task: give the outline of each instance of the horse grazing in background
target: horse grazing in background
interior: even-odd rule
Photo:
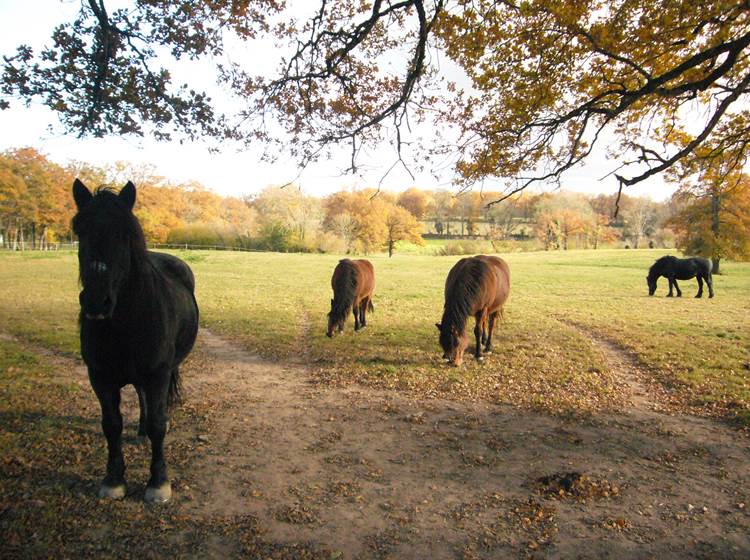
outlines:
[[[341,259],[334,270],[331,281],[334,297],[331,301],[331,309],[328,315],[327,337],[332,337],[335,330],[342,331],[349,312],[353,312],[355,323],[355,332],[366,326],[366,313],[374,311],[372,299],[375,283],[375,277],[373,265],[368,261],[363,259],[357,260]]]
[[[118,194],[103,187],[92,194],[81,181],[75,179],[73,193],[78,212],[73,219],[73,228],[79,240],[80,306],[80,328],[81,354],[88,368],[89,379],[101,405],[103,430],[108,446],[107,471],[99,492],[100,497],[119,499],[125,495],[124,462],[121,437],[123,424],[120,408],[120,389],[129,383],[136,387],[141,407],[140,433],[147,432],[152,446],[150,476],[145,495],[146,502],[162,503],[171,497],[163,446],[168,420],[168,406],[179,397],[179,365],[192,349],[198,330],[198,309],[194,294],[195,281],[190,267],[174,256],[147,251],[142,229],[132,210],[136,197],[136,187],[129,181]]]
[[[654,295],[657,287],[657,281],[660,276],[667,277],[669,284],[669,291],[666,297],[673,297],[673,285],[677,293],[677,297],[681,297],[682,293],[676,280],[687,280],[697,276],[698,288],[695,298],[701,298],[703,294],[703,282],[706,282],[709,292],[709,299],[714,297],[711,268],[711,262],[707,259],[699,257],[691,257],[682,259],[672,256],[665,256],[658,259],[650,268],[646,278],[649,290],[649,296]]]
[[[456,366],[461,365],[464,352],[470,342],[466,333],[466,323],[469,316],[473,316],[476,320],[474,331],[476,341],[475,354],[476,360],[482,360],[482,343],[486,353],[492,352],[492,337],[498,314],[502,317],[503,307],[509,295],[510,289],[510,276],[508,264],[498,257],[480,255],[459,260],[450,271],[446,279],[444,308],[441,322],[436,324],[440,333],[439,341],[444,353],[443,357]]]

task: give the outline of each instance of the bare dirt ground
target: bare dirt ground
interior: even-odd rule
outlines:
[[[174,419],[168,438],[174,499],[157,521],[166,524],[163,546],[181,551],[177,556],[285,558],[494,558],[517,557],[560,558],[750,558],[750,453],[746,436],[711,419],[664,414],[635,359],[610,341],[595,339],[615,372],[632,390],[632,408],[621,414],[560,418],[508,406],[418,398],[354,385],[333,388],[314,383],[303,364],[278,364],[258,359],[232,343],[202,329],[194,356],[184,371],[186,403]],[[130,492],[117,514],[141,515],[145,465],[129,473]],[[137,401],[127,389],[126,416],[130,432],[137,421]],[[57,356],[59,370],[86,383],[80,368]],[[117,530],[107,526],[86,534],[91,541],[111,539]],[[78,484],[78,491],[94,493],[101,471]],[[87,430],[96,433],[97,408],[87,406]],[[132,538],[127,551],[137,553],[138,541]]]
[[[303,366],[265,363],[204,329],[200,347],[206,366],[187,375],[189,394],[216,400],[208,405],[216,411],[207,433],[194,436],[206,446],[186,476],[195,498],[183,505],[190,515],[254,515],[266,529],[266,538],[283,542],[317,542],[346,557],[447,558],[527,554],[563,557],[687,556],[740,557],[750,554],[747,511],[750,456],[745,438],[711,420],[659,414],[640,381],[636,361],[609,342],[598,340],[610,364],[633,389],[633,407],[627,415],[566,420],[500,406],[435,400],[419,401],[394,393],[379,392],[357,386],[333,389],[311,384]],[[231,551],[232,543],[216,543],[217,549]],[[170,437],[181,437],[180,427]]]

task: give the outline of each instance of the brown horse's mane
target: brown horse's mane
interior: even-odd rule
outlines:
[[[487,272],[487,264],[477,259],[472,259],[469,263],[454,280],[446,296],[446,301],[441,322],[440,343],[444,349],[452,348],[453,326],[458,334],[463,333],[473,304],[480,293],[482,276]]]
[[[332,307],[329,316],[336,322],[345,320],[353,305],[356,296],[357,282],[357,271],[356,267],[352,261],[348,259],[342,259],[339,263],[342,267],[342,272],[334,280],[334,295]]]

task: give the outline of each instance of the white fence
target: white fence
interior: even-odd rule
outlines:
[[[38,243],[35,245],[30,242],[26,241],[22,242],[8,243],[0,245],[0,251],[77,251],[78,246],[78,242],[51,243],[47,243],[44,247],[40,247]],[[149,244],[150,249],[192,250],[238,251],[251,252],[259,252],[258,249],[217,245],[168,244]]]

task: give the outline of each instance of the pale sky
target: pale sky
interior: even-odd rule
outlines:
[[[294,179],[298,173],[295,163],[282,157],[276,165],[260,162],[261,148],[240,151],[234,146],[228,146],[219,153],[209,153],[208,146],[201,143],[158,142],[149,138],[129,137],[111,137],[103,139],[81,139],[64,134],[54,113],[38,104],[27,107],[11,98],[11,109],[0,112],[0,151],[16,147],[32,146],[47,154],[53,161],[63,164],[70,160],[86,161],[99,166],[121,160],[154,165],[158,173],[175,182],[194,180],[223,195],[238,195],[257,192],[269,184],[282,184]],[[0,56],[12,55],[19,44],[28,44],[36,49],[50,42],[51,32],[56,24],[70,20],[80,6],[79,0],[0,0]],[[350,151],[349,145],[342,145],[333,159],[309,167],[297,182],[306,193],[324,195],[343,188],[376,187],[395,159],[391,149],[386,147],[365,160],[367,170],[359,176],[342,176],[340,170],[346,167]],[[603,148],[591,156],[585,165],[571,170],[562,178],[563,189],[591,193],[615,193],[618,187],[614,177],[602,178],[617,166],[617,162],[605,160]],[[381,189],[397,191],[414,186],[425,189],[451,189],[450,175],[437,179],[430,174],[418,174],[415,181],[403,170],[397,168],[382,181]],[[647,195],[659,201],[666,198],[676,189],[657,176],[625,191],[629,195]],[[252,60],[275,61],[276,52],[257,52],[256,48]],[[180,69],[173,71],[178,84]],[[109,0],[106,4],[111,11],[114,2]],[[536,190],[551,190],[551,187],[536,187]],[[228,56],[243,57],[241,51]]]

